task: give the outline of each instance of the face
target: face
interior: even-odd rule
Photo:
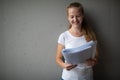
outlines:
[[[68,20],[70,24],[70,25],[75,26],[81,26],[81,24],[83,20],[83,16],[81,12],[80,12],[78,8],[74,7],[70,8],[68,10]]]

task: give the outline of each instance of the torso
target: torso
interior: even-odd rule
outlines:
[[[78,64],[78,66],[73,69],[69,71],[68,71],[65,69],[63,69],[62,79],[63,78],[65,80],[92,80],[92,68],[91,67],[87,68],[89,67],[84,64],[86,63],[80,63],[82,64]],[[72,35],[70,31],[66,31],[63,33],[65,40],[65,45],[64,45],[66,49],[71,48],[73,48],[78,47],[83,45],[87,42],[84,35],[78,36],[73,36],[73,33]]]
[[[78,37],[74,36],[69,32],[71,31],[67,31],[64,33],[65,39],[65,48],[73,48],[78,47],[86,43],[85,37],[86,36],[82,35]]]

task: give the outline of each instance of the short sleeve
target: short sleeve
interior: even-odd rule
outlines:
[[[65,45],[65,37],[63,33],[61,34],[60,35],[58,39],[58,43],[64,45]]]

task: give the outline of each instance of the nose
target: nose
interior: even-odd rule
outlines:
[[[77,17],[74,17],[74,20],[75,22],[78,21]]]

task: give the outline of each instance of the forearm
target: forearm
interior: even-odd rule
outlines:
[[[62,59],[63,58],[56,58],[56,61],[58,64],[59,65],[63,68],[65,68],[65,65],[64,67],[65,63]]]

